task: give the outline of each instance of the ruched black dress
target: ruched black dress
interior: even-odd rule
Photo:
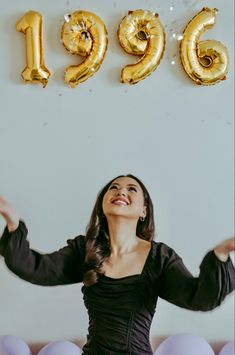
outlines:
[[[158,296],[181,307],[193,310],[204,311],[211,310],[221,304],[224,299],[235,287],[235,269],[230,258],[225,262],[221,262],[215,255],[213,251],[209,251],[205,256],[201,264],[199,277],[193,277],[184,265],[181,258],[167,244],[152,241],[150,250],[141,274],[133,275],[116,279],[102,275],[98,283],[89,287],[82,286],[83,298],[89,317],[89,325],[87,341],[83,348],[83,355],[153,355],[149,340],[149,334],[151,323],[155,310]],[[85,241],[83,235],[67,241],[67,246],[53,253],[47,254],[41,254],[29,248],[29,244],[26,238],[27,230],[25,223],[21,220],[18,229],[10,234],[6,226],[0,242],[0,252],[10,270],[23,279],[34,284],[49,286],[77,283],[83,280],[85,250]]]

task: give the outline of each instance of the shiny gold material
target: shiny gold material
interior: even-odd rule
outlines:
[[[183,38],[180,45],[180,56],[184,69],[190,78],[198,84],[207,85],[212,85],[217,83],[222,80],[226,79],[226,75],[229,67],[229,55],[226,47],[221,42],[214,40],[199,41],[200,36],[208,29],[212,28],[214,26],[216,17],[218,10],[216,9],[203,8],[187,25],[184,31]]]
[[[22,73],[22,77],[25,82],[30,83],[42,83],[44,88],[47,84],[50,76],[50,71],[46,68],[44,64],[43,51],[43,45],[42,22],[42,17],[40,13],[33,11],[29,11],[17,22],[16,27],[17,31],[24,33],[26,38],[26,66]]]
[[[96,15],[90,12],[84,11],[77,11],[69,15],[68,14],[62,27],[61,38],[63,44],[70,53],[86,57],[81,64],[80,64],[67,67],[65,73],[65,82],[74,88],[78,84],[86,80],[94,74],[100,67],[103,61],[107,48],[108,39],[105,25],[101,19]]]
[[[135,11],[129,11],[127,16],[124,17],[121,22],[118,29],[118,36],[120,44],[127,53],[135,55],[142,56],[142,58],[135,64],[128,65],[122,69],[121,76],[121,82],[125,83],[134,84],[145,78],[153,72],[157,67],[164,53],[165,47],[165,34],[164,29],[159,19],[157,14],[150,11],[137,10]]]

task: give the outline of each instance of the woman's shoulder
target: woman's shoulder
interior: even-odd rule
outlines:
[[[156,251],[164,253],[168,252],[167,253],[174,251],[174,249],[172,248],[167,244],[161,241],[152,240],[153,249]]]
[[[155,262],[163,264],[163,266],[164,266],[170,262],[180,258],[173,248],[171,247],[167,244],[163,242],[159,241],[152,240],[152,260]]]
[[[67,239],[67,243],[75,248],[83,250],[84,249],[85,251],[86,245],[85,236],[83,235],[77,235],[77,236],[73,238]]]

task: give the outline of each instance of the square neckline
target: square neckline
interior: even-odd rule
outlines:
[[[108,276],[104,274],[100,275],[100,277],[101,277],[112,280],[116,280],[118,281],[134,277],[142,277],[145,272],[146,267],[147,269],[148,262],[152,253],[153,247],[153,240],[151,240],[150,243],[150,249],[147,256],[141,272],[141,273],[134,274],[121,277],[117,278],[115,278]]]

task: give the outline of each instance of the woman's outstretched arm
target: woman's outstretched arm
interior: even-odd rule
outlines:
[[[234,290],[235,286],[235,269],[231,259],[229,256],[229,252],[233,251],[235,246],[234,238],[230,238],[222,242],[206,254],[200,265],[200,272],[198,277],[193,277],[180,258],[171,248],[161,276],[161,280],[159,290],[159,296],[164,299],[183,308],[199,311],[206,311],[211,310],[220,305],[228,294]]]
[[[7,225],[0,240],[0,254],[4,257],[7,267],[18,276],[23,279],[34,284],[49,286],[68,284],[79,282],[81,282],[83,278],[83,272],[85,245],[83,236],[79,236],[73,239],[68,240],[66,246],[55,252],[46,254],[43,254],[30,248],[27,238],[28,231],[24,221],[20,220],[10,204],[2,198],[0,198],[0,212],[6,221]]]

